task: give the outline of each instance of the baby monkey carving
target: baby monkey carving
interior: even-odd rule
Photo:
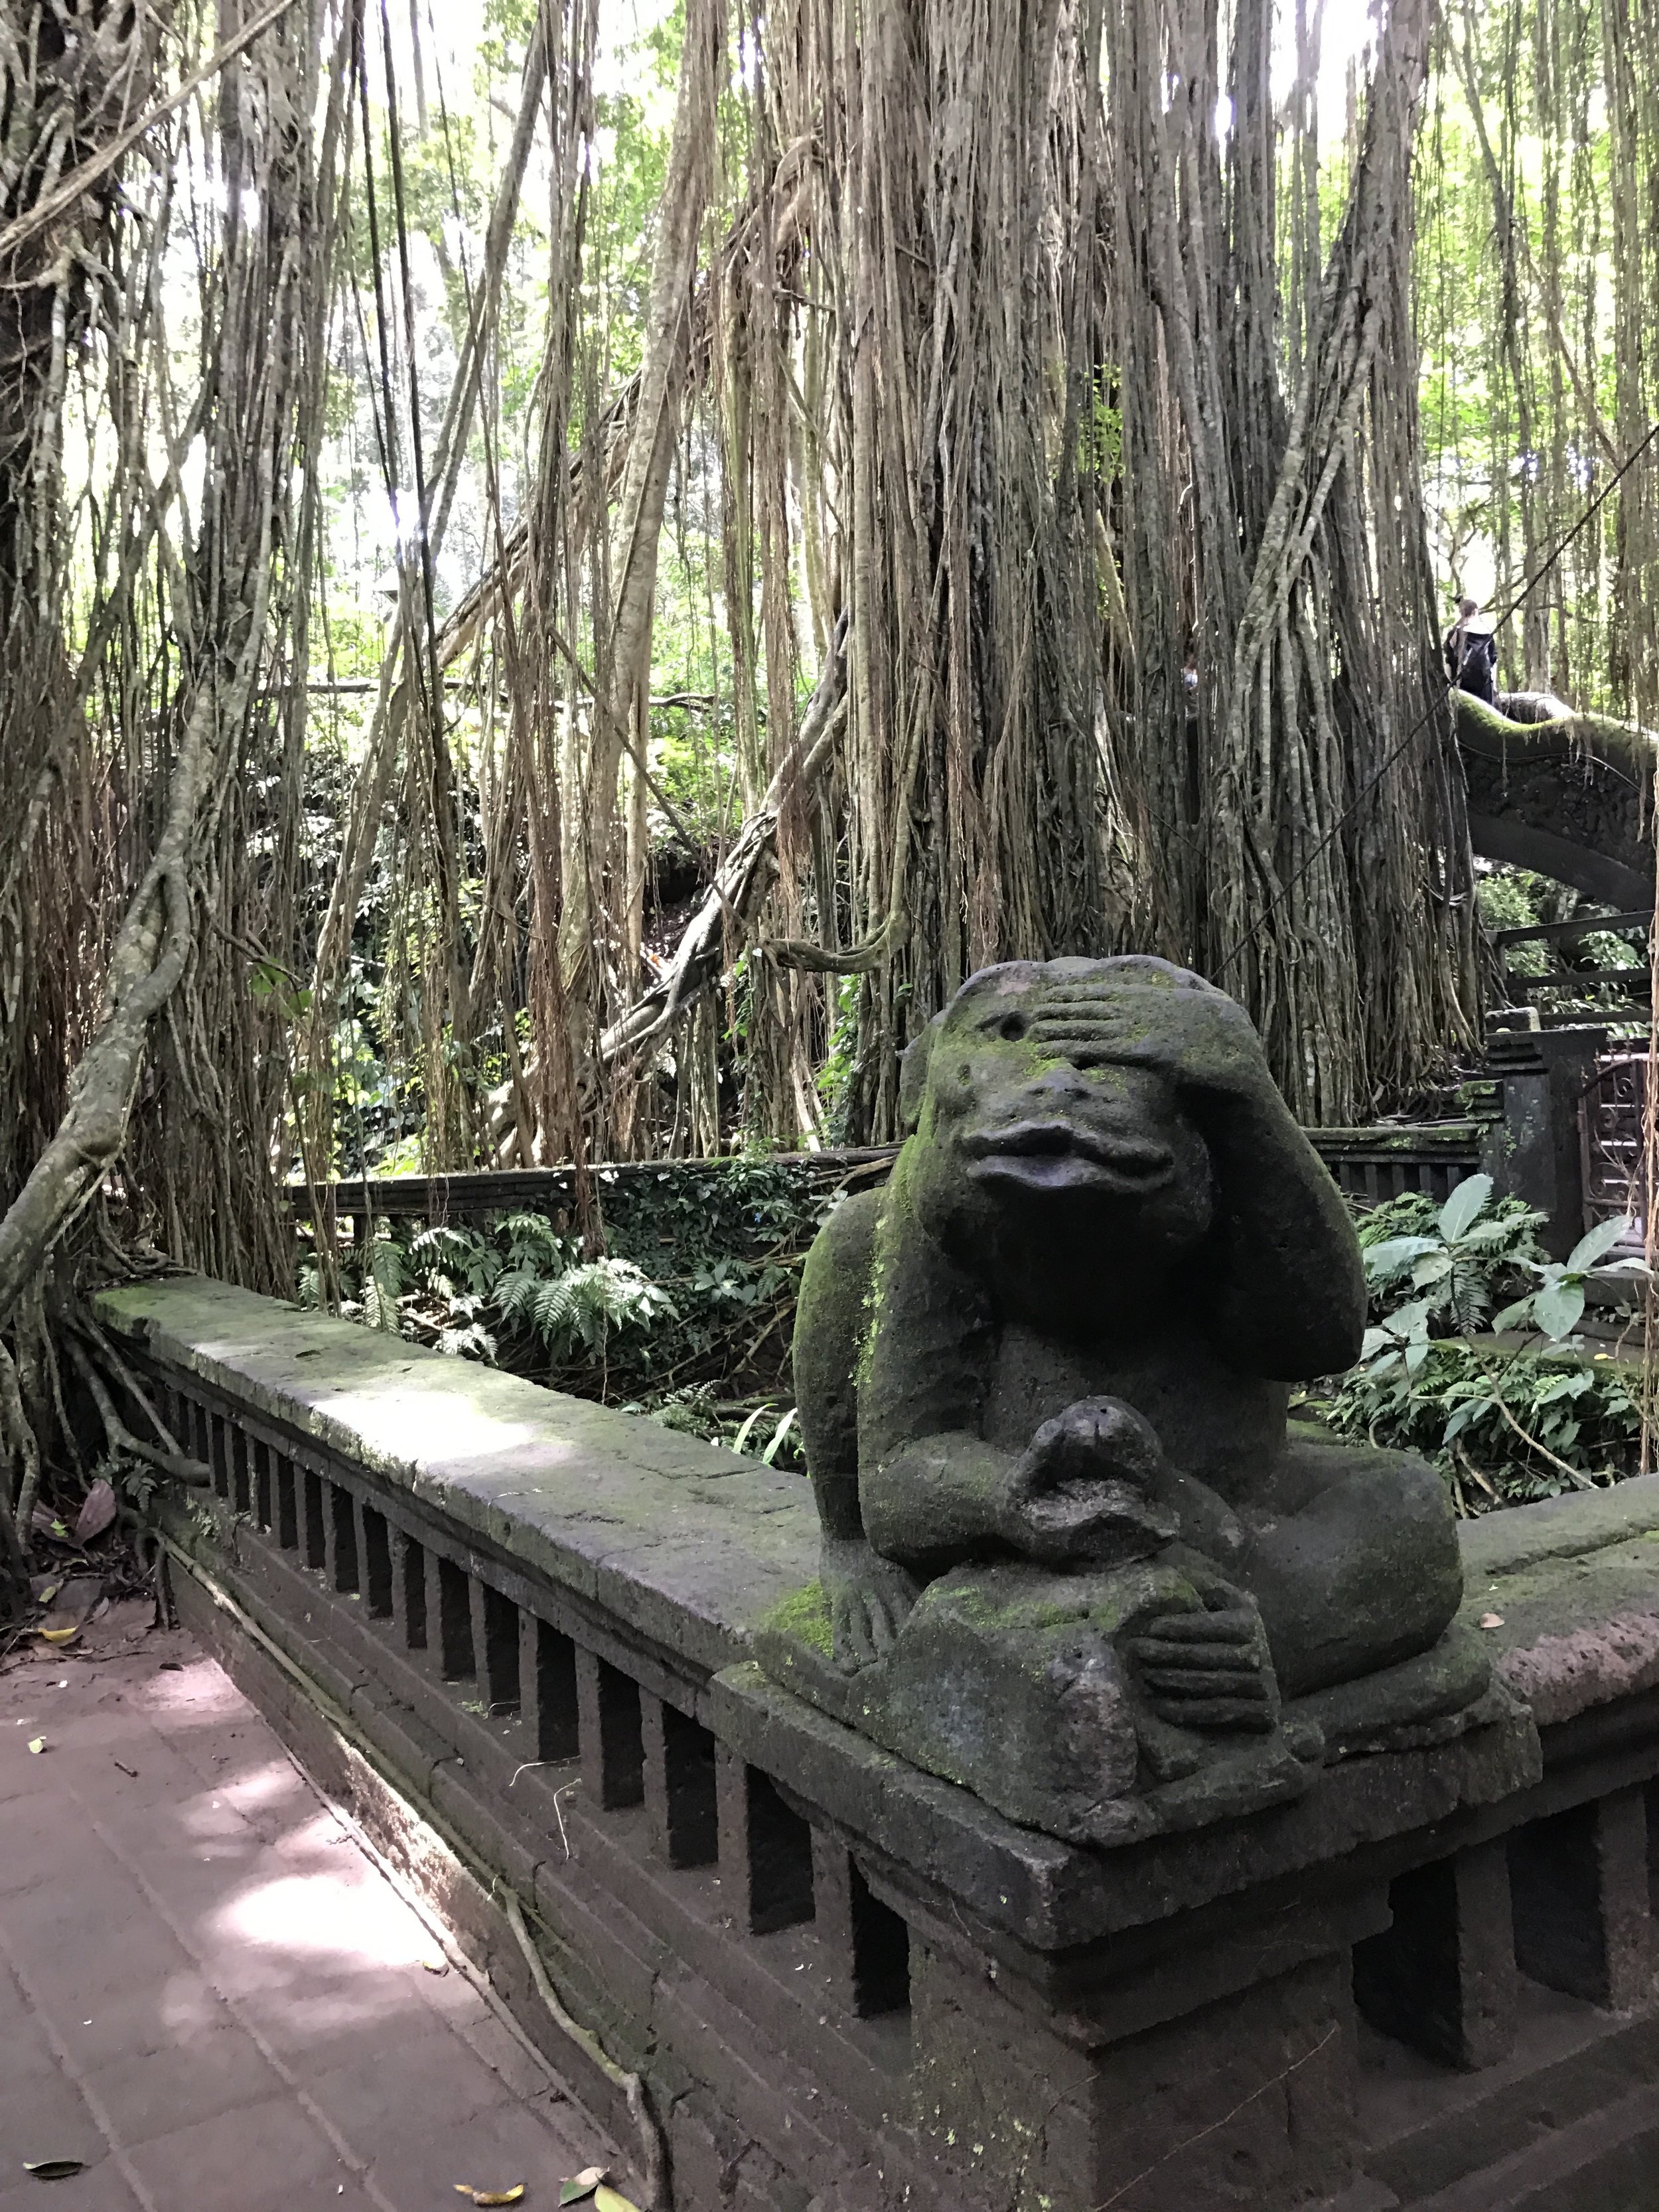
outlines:
[[[823,1229],[805,1266],[793,1352],[803,1437],[820,1516],[828,1663],[779,1665],[775,1637],[761,1655],[797,1687],[1028,1819],[1044,1796],[991,1782],[1004,1709],[1067,1739],[1073,1778],[1110,1736],[1111,1791],[1143,1790],[1298,1716],[1297,1757],[1403,1727],[1451,1729],[1486,1686],[1486,1660],[1449,1628],[1462,1591],[1454,1519],[1441,1483],[1423,1461],[1291,1433],[1288,1385],[1346,1369],[1358,1354],[1366,1299],[1358,1243],[1339,1192],[1282,1101],[1243,1009],[1204,980],[1152,957],[1005,964],[972,977],[906,1058],[908,1139],[886,1188],[846,1200]],[[979,1712],[969,1746],[939,1753],[923,1718],[926,1663],[968,1670],[955,1702]],[[1078,1712],[1116,1714],[1091,1735]],[[1078,1832],[1104,1834],[1097,1809]]]

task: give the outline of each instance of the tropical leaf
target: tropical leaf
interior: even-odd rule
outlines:
[[[1449,1243],[1456,1242],[1470,1229],[1492,1197],[1493,1184],[1490,1175],[1480,1174],[1463,1180],[1455,1187],[1439,1212],[1438,1225],[1441,1236]]]
[[[1565,1338],[1577,1325],[1585,1307],[1585,1294],[1583,1284],[1568,1278],[1548,1283],[1534,1295],[1533,1302],[1534,1318],[1540,1329],[1554,1341]]]
[[[1631,1231],[1633,1225],[1628,1218],[1620,1218],[1600,1223],[1576,1243],[1565,1263],[1570,1273],[1584,1273],[1594,1268]]]

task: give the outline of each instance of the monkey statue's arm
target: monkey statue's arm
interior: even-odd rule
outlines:
[[[1216,1231],[1220,1256],[1214,1315],[1215,1340],[1235,1368],[1282,1382],[1343,1372],[1359,1358],[1368,1304],[1364,1266],[1353,1224],[1334,1179],[1285,1104],[1263,1062],[1261,1084],[1212,1091],[1193,1109],[1212,1152],[1218,1202]]]
[[[1015,1455],[985,1442],[981,1432],[984,1392],[994,1346],[982,1289],[951,1261],[915,1218],[910,1192],[913,1138],[900,1157],[885,1193],[874,1247],[870,1305],[858,1379],[858,1473],[861,1523],[877,1553],[920,1575],[931,1575],[994,1547],[999,1505]]]
[[[882,1194],[874,1191],[850,1195],[830,1215],[808,1253],[798,1302],[793,1355],[794,1382],[803,1443],[821,1525],[820,1578],[830,1611],[834,1656],[845,1671],[854,1671],[884,1655],[915,1601],[916,1585],[904,1569],[875,1553],[866,1537],[859,1496],[856,1371],[867,1325],[876,1231]]]

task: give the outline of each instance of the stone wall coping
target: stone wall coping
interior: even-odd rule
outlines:
[[[1488,1637],[1498,1673],[1508,1686],[1530,1706],[1539,1728],[1547,1730],[1591,1710],[1659,1687],[1659,1476],[1648,1475],[1594,1492],[1576,1492],[1486,1516],[1461,1529],[1467,1579],[1463,1616]]]
[[[817,1571],[817,1522],[807,1482],[645,1419],[580,1400],[488,1367],[200,1277],[172,1277],[101,1292],[96,1306],[104,1328],[194,1375],[234,1402],[404,1488],[536,1572],[592,1601],[698,1670],[711,1672],[748,1656],[750,1626]]]
[[[1466,1573],[1472,1583],[1480,1578],[1514,1574],[1550,1559],[1563,1559],[1589,1553],[1659,1529],[1659,1474],[1631,1478],[1607,1488],[1570,1492],[1530,1504],[1498,1510],[1462,1524],[1459,1532]]]
[[[1102,1856],[1018,1829],[953,1787],[921,1774],[767,1685],[749,1665],[751,1630],[769,1608],[816,1573],[817,1522],[806,1482],[653,1423],[346,1322],[195,1276],[109,1290],[97,1302],[105,1328],[246,1412],[401,1488],[531,1573],[586,1601],[696,1674],[714,1675],[714,1724],[732,1747],[909,1868],[926,1868],[987,1921],[1040,1951],[1065,1947],[1163,1916],[1173,1886],[1188,1905],[1500,1796],[1528,1781],[1538,1753],[1530,1727],[1487,1729],[1443,1749],[1344,1762],[1297,1803],[1247,1820]],[[1501,1676],[1544,1729],[1659,1685],[1659,1475],[1498,1512],[1460,1528],[1468,1584],[1464,1617],[1487,1636]]]

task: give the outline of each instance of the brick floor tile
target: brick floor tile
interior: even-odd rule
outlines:
[[[160,1840],[155,1848],[124,1857],[125,1870],[157,1900],[162,1914],[192,1954],[200,1956],[204,1939],[211,1948],[211,1930],[220,1914],[269,1875],[265,1868],[270,1849],[250,1832],[240,1838],[203,1841],[189,1837]]]
[[[501,2075],[473,2054],[454,2033],[438,2023],[419,2019],[380,2030],[364,2040],[355,2054],[319,2069],[307,2063],[308,2053],[296,2052],[289,2062],[307,2092],[356,2148],[366,2154],[417,2115],[422,2133],[459,2124],[510,2099],[513,2094]]]
[[[451,2211],[457,2180],[532,2185],[526,2210],[611,2148],[505,2027],[497,2009],[457,1971],[429,1975],[420,1963],[442,1948],[228,1679],[180,1635],[105,1650],[99,1666],[15,1662],[0,1672],[0,2212],[371,2212]],[[93,2159],[85,2175],[48,2187],[6,2168],[17,2125],[77,2140],[43,2147]],[[101,2111],[137,2177],[131,2186],[97,2130]],[[35,1732],[52,1747],[40,1759],[22,1747]]]
[[[223,2002],[199,1972],[189,1968],[117,1996],[105,1996],[85,2014],[72,2012],[52,2023],[77,2068],[84,2072],[163,2049],[231,2021],[232,2015]]]
[[[235,1998],[236,2011],[287,2063],[304,2063],[307,2072],[346,2060],[368,2040],[392,2032],[419,2014],[420,1998],[410,1984],[416,1968],[367,1979],[359,1974],[328,1978],[304,1966],[284,1980],[240,1991]]]
[[[142,1831],[168,1820],[177,1802],[201,1790],[200,1777],[162,1739],[123,1723],[112,1729],[109,1743],[94,1748],[71,1742],[64,1765],[75,1797],[81,1805],[97,1808],[100,1824],[115,1832],[129,1822]]]
[[[423,2003],[428,2009],[459,2030],[466,2025],[497,2017],[491,2005],[464,1973],[452,1966],[444,1973],[434,1975],[422,1971],[417,1985]],[[441,1955],[434,1941],[428,1955]]]
[[[326,2137],[290,2094],[248,2105],[151,2139],[130,2152],[131,2163],[161,2206],[191,2212],[254,2212],[254,2207],[277,2200],[280,2191],[325,2176],[347,2182],[352,2178]]]
[[[526,2185],[526,2209],[556,2202],[557,2185],[590,2162],[604,2163],[615,2154],[598,2136],[583,2144],[550,2118],[510,2104],[491,2108],[465,2121],[400,2140],[386,2147],[370,2168],[370,2179],[400,2212],[435,2212],[460,2204],[454,2185],[463,2181],[489,2189],[504,2189],[523,2181]]]
[[[147,1805],[131,1788],[125,1802],[100,1821],[112,1844],[128,1853],[156,1855],[164,1844],[191,1845],[203,1851],[225,1841],[256,1846],[262,1841],[228,1790],[204,1784],[193,1767],[177,1760],[171,1790],[164,1802]]]
[[[337,2178],[329,2173],[268,2196],[243,2201],[236,2212],[386,2212],[385,2202],[369,2194],[361,2181],[346,2169],[341,2168]],[[464,2200],[455,2199],[458,2212],[465,2212]],[[402,2212],[402,2207],[392,2207],[392,2212]],[[532,2212],[526,2203],[522,2212]],[[37,2212],[49,2212],[43,2206]]]
[[[245,1768],[221,1784],[226,1801],[264,1841],[274,1845],[282,1844],[296,1828],[342,1832],[333,1816],[319,1808],[314,1793],[285,1753]]]
[[[94,2117],[74,2082],[58,2063],[46,2069],[33,2069],[14,2075],[9,2066],[0,2066],[0,2160],[21,2161],[62,2156],[76,2157],[93,2166],[106,2154],[107,2146]],[[0,2186],[9,2185],[3,2167],[0,2167]]]
[[[142,2203],[112,2160],[106,2157],[98,2166],[71,2179],[46,2185],[21,2173],[20,2166],[0,2162],[0,2212],[144,2212]],[[183,2212],[183,2209],[167,2206],[161,2212]]]
[[[128,2148],[231,2111],[235,2106],[258,2104],[284,2094],[287,2086],[245,2030],[227,2017],[208,2030],[141,2056],[97,2069],[88,2075],[88,2087],[107,2118],[117,2140]]]
[[[7,1899],[3,1944],[27,1984],[52,2016],[93,2014],[100,2000],[131,1994],[195,1964],[167,1928],[157,1919],[143,1893],[112,1869],[106,1882],[94,1889],[38,1886]]]
[[[76,1769],[94,1765],[99,1773],[112,1751],[136,1766],[137,1760],[128,1753],[137,1747],[154,1759],[163,1752],[162,1741],[145,1725],[138,1710],[122,1699],[96,1699],[77,1692],[74,1685],[37,1699],[38,1729],[26,1725],[13,1731],[26,1740],[37,1732],[44,1736],[49,1747],[38,1769],[44,1777],[48,1767]]]
[[[476,2058],[498,2075],[515,2097],[532,2097],[545,2087],[549,2070],[498,2014],[486,2008],[481,2018],[459,2026],[457,2031]]]
[[[44,2027],[21,1985],[4,1963],[0,1961],[0,2060],[6,2075],[13,2078],[55,2070],[59,2063]]]
[[[31,1699],[20,1715],[15,1701],[9,1701],[9,1712],[0,1721],[0,1802],[33,1796],[46,1786],[43,1762],[46,1754],[30,1754],[27,1744],[38,1736],[50,1738],[51,1713],[38,1701]]]
[[[43,1791],[0,1802],[0,1896],[46,1883],[65,1884],[102,1879],[114,1865],[107,1850],[74,1805],[66,1808],[60,1794]]]

